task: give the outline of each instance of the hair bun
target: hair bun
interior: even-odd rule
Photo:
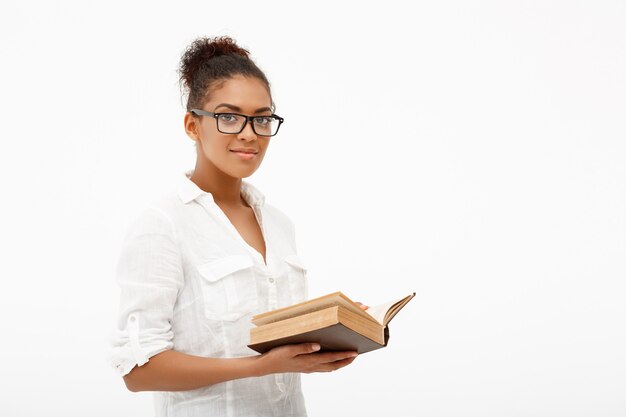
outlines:
[[[194,40],[186,49],[182,55],[178,71],[179,75],[179,85],[184,96],[188,93],[186,108],[188,112],[192,108],[201,107],[210,97],[215,88],[220,88],[223,82],[237,75],[255,78],[261,81],[266,88],[271,100],[271,89],[269,81],[263,72],[249,56],[249,51],[237,45],[234,39],[228,36],[217,36],[215,37],[201,37]],[[271,107],[275,108],[272,100]]]
[[[235,40],[228,36],[220,36],[222,37],[206,38],[206,37],[197,39],[190,45],[189,49],[193,50],[200,57],[205,60],[207,60],[217,56],[233,54],[245,57],[249,57],[249,51],[246,50],[240,47],[236,44]]]
[[[193,84],[194,76],[200,67],[212,59],[224,55],[238,55],[249,59],[249,51],[240,47],[236,44],[235,40],[228,36],[218,36],[216,37],[202,37],[195,40],[188,46],[182,57],[180,68],[181,79],[184,80],[188,87]]]

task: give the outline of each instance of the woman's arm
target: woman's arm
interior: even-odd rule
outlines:
[[[166,350],[150,358],[148,362],[141,366],[136,366],[123,378],[128,389],[133,392],[144,391],[175,391],[190,390],[224,381],[246,377],[257,376],[256,357],[252,356],[241,358],[208,358],[191,355],[172,350]]]
[[[208,358],[190,355],[172,350],[164,351],[151,357],[149,361],[141,366],[135,366],[124,378],[125,384],[130,391],[177,391],[190,390],[230,380],[248,377],[256,377],[279,372],[330,372],[350,364],[356,356],[356,352],[349,351],[343,352],[331,352],[317,353],[314,344],[306,343],[304,344],[288,345],[275,348],[261,355],[238,358]]]

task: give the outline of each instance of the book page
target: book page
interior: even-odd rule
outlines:
[[[341,292],[336,292],[327,295],[303,302],[256,315],[252,317],[252,323],[259,326],[327,308],[334,306],[341,306],[367,319],[382,325],[386,326],[397,313],[415,294],[374,306],[364,310]]]
[[[411,295],[390,301],[370,307],[364,311],[371,316],[378,322],[382,325],[386,326],[397,313],[408,301],[415,296],[415,292]]]
[[[369,314],[378,322],[383,325],[387,311],[399,300],[394,300],[385,303],[374,306],[369,307],[365,312]]]
[[[369,320],[378,322],[368,314],[366,310],[361,309],[360,307],[341,292],[337,292],[293,305],[281,308],[253,316],[252,323],[258,326],[312,312],[338,305],[343,307]]]

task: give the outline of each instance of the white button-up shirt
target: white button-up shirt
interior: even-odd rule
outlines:
[[[247,243],[210,195],[190,180],[193,170],[181,174],[179,188],[148,206],[131,224],[126,234],[116,270],[117,282],[121,288],[120,309],[117,327],[111,337],[110,363],[122,376],[147,362],[151,356],[169,349],[193,355],[217,358],[229,358],[259,355],[248,347],[252,315],[307,300],[307,270],[296,254],[294,224],[283,212],[265,202],[265,197],[257,188],[242,180],[241,195],[253,209],[265,239],[267,265],[259,252]],[[232,380],[193,390],[154,393],[156,416],[212,416],[217,417],[256,416],[307,416],[301,388],[300,373],[283,373]]]

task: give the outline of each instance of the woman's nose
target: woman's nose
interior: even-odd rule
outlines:
[[[252,121],[249,120],[244,127],[244,129],[239,133],[239,137],[248,140],[253,140],[257,138],[257,136],[253,129],[252,125]]]

